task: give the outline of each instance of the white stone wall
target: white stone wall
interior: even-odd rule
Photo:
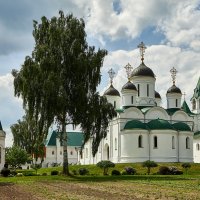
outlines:
[[[164,109],[161,107],[153,107],[149,110],[148,110],[145,116],[145,118],[150,120],[155,119],[159,119],[157,118],[161,119],[168,120],[170,119],[168,114],[165,109]]]
[[[135,106],[136,104],[137,91],[131,90],[123,90],[122,93],[122,106]],[[132,103],[132,99],[133,97],[133,101]]]
[[[116,107],[114,108],[118,109],[121,108],[121,97],[119,96],[115,96],[105,95],[107,99],[107,101],[113,105],[114,107],[115,103],[113,102],[116,102]]]
[[[200,137],[196,137],[198,138],[194,138],[193,145],[193,150],[194,162],[196,163],[200,163]]]
[[[166,94],[167,98],[167,108],[180,108],[181,106],[181,100],[182,94],[176,93],[168,93]],[[177,100],[177,107],[176,104],[176,98]]]

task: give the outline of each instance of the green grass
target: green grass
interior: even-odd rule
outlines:
[[[114,169],[118,170],[121,172],[124,168],[129,166],[134,168],[135,169],[136,169],[138,175],[142,175],[146,174],[147,170],[146,168],[142,167],[142,163],[120,163],[122,164],[117,164],[116,163],[115,168],[110,168],[109,170],[109,174],[111,174],[111,171]],[[94,165],[70,165],[69,167],[70,171],[75,170],[77,171],[81,168],[87,168],[89,171],[90,175],[102,175],[102,169],[99,168]],[[158,172],[160,166],[175,166],[179,169],[183,171],[185,175],[185,170],[181,167],[182,163],[158,163],[158,167],[154,168],[151,169],[151,174],[154,174]],[[192,163],[190,169],[188,169],[188,174],[186,175],[200,175],[200,164],[194,163]],[[52,172],[50,171],[56,170],[60,172],[62,171],[62,167],[53,167],[51,168],[42,168],[38,170],[38,173],[41,174],[45,173],[49,174]]]

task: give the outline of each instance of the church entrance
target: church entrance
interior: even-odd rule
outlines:
[[[109,145],[107,144],[105,144],[103,154],[103,160],[109,160]]]

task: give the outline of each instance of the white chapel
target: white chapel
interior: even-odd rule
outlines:
[[[194,94],[191,100],[193,106],[191,111],[184,99],[182,103],[182,94],[181,89],[176,86],[176,71],[175,67],[170,70],[172,77],[172,85],[166,92],[167,108],[161,107],[161,97],[159,93],[155,91],[156,77],[153,71],[145,65],[144,58],[145,46],[143,41],[139,46],[141,57],[141,64],[136,68],[132,70],[131,64],[127,64],[125,68],[126,70],[128,79],[126,84],[122,88],[120,92],[116,90],[112,82],[114,75],[112,68],[109,72],[109,74],[111,81],[109,88],[105,91],[104,95],[107,99],[116,109],[118,116],[111,120],[107,132],[107,137],[102,140],[97,153],[95,157],[92,156],[92,140],[89,140],[84,146],[81,157],[79,156],[78,161],[82,164],[94,164],[102,160],[109,160],[115,163],[125,163],[142,162],[148,160],[152,160],[156,162],[200,162],[200,78],[195,89]]]

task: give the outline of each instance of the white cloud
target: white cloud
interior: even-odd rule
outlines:
[[[21,118],[23,114],[22,104],[22,100],[18,98],[14,98],[13,79],[12,75],[11,74],[7,74],[3,76],[0,76],[0,92],[1,90],[0,99],[0,104],[1,110],[0,115],[0,119],[2,123],[3,128],[6,132],[6,146],[10,146],[12,143],[12,135],[10,130],[10,126],[15,123],[17,122],[17,120]]]
[[[185,51],[181,50],[181,48],[176,47],[172,47],[164,45],[153,45],[147,48],[145,59],[145,64],[152,69],[156,76],[156,89],[161,95],[164,107],[166,107],[165,103],[166,99],[166,92],[172,85],[170,70],[173,66],[178,70],[177,76],[176,85],[181,89],[182,93],[186,92],[186,100],[190,106],[190,99],[193,94],[193,90],[196,86],[198,79],[200,75],[199,70],[200,57],[199,57],[198,53],[189,50]],[[114,51],[109,54],[106,59],[104,65],[104,69],[107,69],[108,63],[110,68],[112,67],[116,72],[116,76],[113,81],[114,87],[120,92],[122,87],[127,81],[126,75],[124,67],[128,62],[133,66],[136,67],[140,65],[139,50],[134,50],[132,51]],[[137,64],[134,64],[134,59]],[[108,86],[102,90],[104,91]]]

